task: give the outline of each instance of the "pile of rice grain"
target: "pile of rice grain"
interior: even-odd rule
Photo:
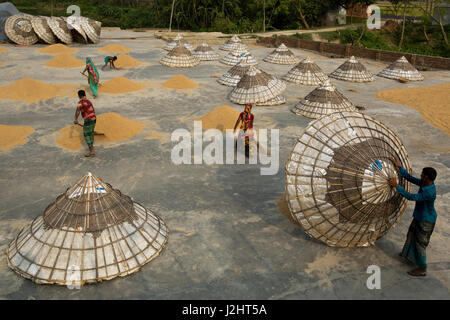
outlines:
[[[217,108],[207,114],[199,119],[202,121],[202,126],[204,130],[213,129],[217,129],[223,131],[227,129],[234,129],[235,124],[239,116],[240,112],[229,106],[225,105]]]
[[[119,44],[110,44],[106,46],[98,49],[100,52],[113,53],[127,53],[131,52],[131,49],[126,47]]]
[[[6,48],[0,47],[0,53],[8,51],[10,49]]]
[[[49,84],[36,80],[28,78],[23,78],[9,85],[4,86],[0,86],[0,99],[9,99],[18,101],[22,100],[28,103],[32,103],[37,102],[43,100],[47,100],[56,96],[65,96],[70,94],[70,89],[74,86],[70,85],[53,85]]]
[[[85,64],[85,63],[68,54],[61,54],[46,62],[45,65],[50,67],[57,68],[78,68],[86,65]]]
[[[42,53],[54,55],[67,54],[72,54],[78,52],[78,50],[73,48],[71,48],[63,44],[53,44],[55,45],[51,45],[44,47],[46,48],[41,48],[37,49],[38,51]]]
[[[137,60],[130,56],[123,54],[125,55],[120,55],[117,57],[117,61],[115,61],[116,68],[117,67],[136,67],[142,64],[139,60]]]
[[[96,132],[100,132],[106,134],[102,136],[95,135],[95,145],[103,145],[108,143],[124,141],[133,137],[140,133],[144,127],[141,122],[128,119],[117,113],[112,112],[98,115],[95,130]],[[55,140],[60,147],[70,150],[75,151],[86,145],[83,134],[83,128],[72,124],[67,126],[57,132],[61,135]]]
[[[378,92],[374,95],[378,99],[408,106],[416,109],[427,122],[443,131],[448,135],[450,135],[450,110],[449,106],[450,96],[450,82],[441,85],[425,87],[392,89]]]
[[[183,75],[177,75],[164,82],[162,85],[168,88],[175,89],[190,89],[197,88],[198,84],[187,77]]]
[[[18,145],[22,145],[28,142],[26,138],[35,131],[34,128],[26,126],[18,126],[6,125],[0,124],[0,150],[4,151],[8,151]]]
[[[102,84],[99,88],[101,93],[105,93],[116,94],[126,93],[141,90],[144,86],[144,84],[136,82],[135,82],[124,77],[118,77],[103,83]]]

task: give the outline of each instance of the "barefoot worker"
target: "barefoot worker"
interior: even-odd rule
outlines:
[[[104,69],[109,63],[110,69],[114,68],[115,69],[120,69],[115,66],[114,61],[118,60],[117,59],[117,56],[112,57],[110,56],[106,56],[104,60],[105,64],[106,65],[102,66],[102,70],[104,70]]]
[[[74,124],[79,124],[78,120],[80,113],[84,120],[83,131],[84,137],[89,148],[89,153],[84,156],[89,157],[95,156],[94,145],[94,131],[96,123],[96,116],[94,108],[91,102],[86,98],[86,94],[84,90],[79,90],[78,95],[80,99],[78,103],[76,111],[75,116]]]
[[[253,138],[253,130],[254,116],[251,112],[252,108],[252,104],[246,104],[245,107],[244,112],[241,112],[238,118],[234,127],[235,132],[240,123],[240,130],[239,134],[238,139],[245,137],[245,153],[246,157],[249,157],[251,143],[253,143],[250,138]],[[237,142],[236,145],[237,147]]]
[[[95,65],[92,61],[91,58],[86,58],[86,66],[83,72],[82,73],[84,76],[86,71],[88,72],[88,77],[87,75],[88,80],[88,84],[89,84],[95,99],[98,95],[98,91],[99,79],[100,77]]]
[[[407,273],[413,276],[425,276],[427,271],[426,256],[426,247],[428,246],[437,218],[437,214],[434,206],[434,202],[436,198],[436,190],[434,182],[437,175],[435,168],[426,167],[422,171],[420,179],[413,177],[402,167],[401,163],[394,159],[390,159],[399,172],[399,176],[404,178],[414,184],[419,186],[419,191],[415,194],[408,193],[398,183],[396,178],[390,178],[389,183],[397,192],[407,199],[416,202],[413,215],[413,220],[409,228],[406,241],[402,251],[400,255],[416,264],[418,267]]]

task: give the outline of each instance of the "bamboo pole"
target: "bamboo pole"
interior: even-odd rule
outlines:
[[[173,0],[172,3],[171,15],[170,19],[169,32],[171,32],[172,23],[174,8],[175,0]]]

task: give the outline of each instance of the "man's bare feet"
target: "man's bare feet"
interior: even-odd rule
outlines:
[[[426,270],[424,270],[420,268],[418,268],[408,271],[408,274],[412,276],[418,277],[422,276],[426,276]]]

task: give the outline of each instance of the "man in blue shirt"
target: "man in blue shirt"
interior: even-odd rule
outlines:
[[[406,241],[400,256],[404,257],[417,265],[418,267],[408,272],[411,276],[425,276],[427,271],[426,256],[426,248],[429,244],[430,238],[435,226],[437,215],[434,205],[436,197],[436,190],[434,180],[436,179],[437,173],[435,169],[428,167],[423,169],[420,179],[413,177],[402,167],[401,163],[394,159],[391,160],[399,173],[399,176],[404,178],[414,184],[419,186],[419,191],[415,194],[407,192],[403,187],[399,185],[396,178],[389,179],[388,183],[399,193],[408,200],[416,202],[413,215],[413,220],[409,228]]]

